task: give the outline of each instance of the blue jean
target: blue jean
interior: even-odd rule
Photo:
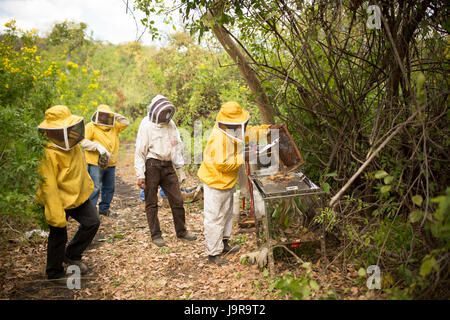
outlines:
[[[109,167],[105,170],[101,170],[98,166],[94,165],[88,164],[88,171],[90,176],[94,183],[94,189],[90,197],[90,200],[96,208],[100,193],[101,195],[101,200],[99,204],[99,212],[105,212],[110,208],[110,204],[113,198],[115,189],[115,167]]]
[[[145,194],[143,189],[140,189],[140,196],[139,194],[140,200],[144,201],[145,199]],[[168,198],[166,194],[164,192],[162,188],[160,188],[159,192],[162,197],[166,199],[167,198]]]

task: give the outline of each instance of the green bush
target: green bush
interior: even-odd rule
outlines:
[[[37,48],[35,44],[36,39],[33,32],[27,33],[17,29],[14,21],[5,24],[7,28],[0,44],[0,166],[0,215],[27,217],[42,213],[38,208],[34,199],[39,177],[36,170],[43,155],[43,147],[44,140],[38,132],[37,126],[43,119],[44,111],[51,106],[57,93],[55,85],[58,71],[53,64],[46,64],[41,62],[40,57],[36,54]]]

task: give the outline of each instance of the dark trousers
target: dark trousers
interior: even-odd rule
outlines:
[[[152,239],[160,238],[162,234],[160,227],[158,216],[158,197],[157,199],[158,186],[160,186],[168,197],[168,201],[171,208],[176,234],[179,238],[186,234],[185,219],[185,212],[183,204],[183,200],[177,175],[176,174],[171,161],[162,161],[150,158],[146,162],[145,181],[146,187],[144,191],[145,193],[146,214]]]
[[[67,227],[61,228],[50,226],[50,230],[48,239],[47,254],[47,263],[46,272],[49,279],[61,277],[64,273],[63,264],[64,255],[65,256],[72,260],[81,260],[82,254],[91,242],[96,234],[100,224],[100,221],[96,209],[89,199],[78,207],[73,209],[66,210],[66,216],[70,216],[77,221],[80,225],[72,240],[66,248],[66,244],[68,239],[67,234]]]

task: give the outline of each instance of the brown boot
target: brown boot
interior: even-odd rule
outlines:
[[[224,259],[219,255],[215,255],[217,256],[208,256],[208,262],[212,264],[215,264],[221,266],[227,264],[229,261],[225,259]]]
[[[89,270],[88,266],[80,260],[73,260],[65,256],[63,262],[68,265],[75,265],[79,267],[81,275],[85,275]]]
[[[163,238],[161,237],[157,237],[159,238],[152,239],[152,242],[159,247],[163,247],[167,245],[166,244]]]
[[[179,239],[183,239],[191,241],[195,240],[198,238],[195,235],[187,231],[185,235],[178,237]]]

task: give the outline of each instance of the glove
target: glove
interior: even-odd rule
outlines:
[[[181,167],[176,169],[179,175],[180,184],[183,183],[186,178],[186,173],[185,175],[184,169],[185,168]]]
[[[258,267],[263,268],[268,262],[268,248],[265,247],[260,250],[252,252],[245,254],[240,257],[241,260],[245,258],[251,263],[257,263]]]
[[[128,119],[122,115],[118,113],[114,113],[114,114],[116,121],[120,123],[128,126],[130,123]]]
[[[106,148],[105,148],[100,144],[98,142],[96,148],[98,152],[99,152],[102,157],[103,155],[104,157],[105,153],[108,158],[110,157],[110,153],[108,152]]]
[[[256,261],[259,267],[262,268],[267,264],[268,260],[268,248],[264,247],[260,252],[256,259]]]

